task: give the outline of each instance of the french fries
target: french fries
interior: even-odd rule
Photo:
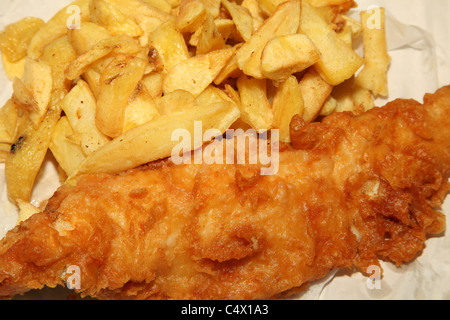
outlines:
[[[43,20],[36,18],[28,17],[6,27],[4,31],[0,33],[0,48],[3,58],[9,62],[15,63],[23,59],[27,56],[27,49],[32,39],[36,33],[45,24]]]
[[[271,107],[267,98],[267,85],[265,79],[260,79],[250,78],[245,75],[243,75],[237,79],[237,86],[240,97],[241,117],[243,121],[249,125],[254,129],[258,131],[266,131],[272,128],[273,115],[272,112]]]
[[[281,36],[295,33],[298,31],[300,18],[300,2],[296,0],[290,0],[279,6],[272,16],[267,19],[264,23],[242,47],[236,53],[238,66],[244,73],[255,78],[264,79],[261,68],[261,57],[266,44],[275,36]]]
[[[96,124],[100,131],[107,136],[112,137],[117,137],[122,133],[123,127],[124,111],[129,98],[142,78],[147,64],[145,60],[135,57],[120,54],[106,67],[100,77],[99,96],[97,100],[96,117]]]
[[[59,165],[64,171],[68,175],[72,174],[79,166],[86,157],[80,145],[77,141],[73,141],[75,133],[71,126],[67,117],[61,117],[61,118],[55,127],[49,147],[53,155],[57,161]]]
[[[375,8],[375,9],[361,12],[361,17],[363,33],[364,50],[365,67],[358,75],[356,78],[356,83],[362,87],[371,90],[375,95],[388,96],[387,73],[390,61],[390,58],[387,52],[387,48],[385,26],[385,12],[384,8]]]
[[[290,125],[292,118],[296,115],[302,116],[304,111],[304,102],[300,86],[295,76],[291,76],[279,86],[276,91],[273,102],[273,115],[274,113],[273,127],[280,130],[279,135],[281,142],[290,143]]]
[[[187,91],[197,96],[209,86],[229,61],[233,54],[233,48],[218,50],[209,53],[195,56],[180,63],[168,73],[164,80],[163,87],[163,92],[168,93],[179,89]]]
[[[303,116],[304,120],[308,122],[312,121],[316,118],[323,106],[332,91],[332,86],[325,81],[314,69],[310,69],[304,76],[301,80],[299,84],[301,94],[303,98],[304,104],[304,111]]]
[[[7,27],[0,35],[0,46],[4,68],[13,85],[13,95],[0,111],[0,161],[6,161],[5,169],[9,198],[22,208],[25,218],[37,210],[28,205],[35,178],[49,148],[67,178],[67,183],[73,183],[81,174],[101,172],[117,172],[170,156],[177,141],[171,140],[174,130],[184,129],[193,136],[195,121],[202,121],[202,130],[214,129],[223,134],[227,129],[252,128],[261,133],[271,129],[279,129],[281,142],[290,143],[289,125],[295,115],[301,116],[306,122],[315,121],[318,116],[343,111],[361,113],[373,107],[373,95],[387,93],[387,67],[389,63],[385,45],[384,11],[381,11],[380,29],[371,29],[371,12],[362,12],[360,22],[344,15],[354,2],[346,0],[78,0],[70,5],[79,7],[78,25],[73,24],[66,6],[46,23],[36,18],[26,18]],[[363,36],[364,60],[353,49],[353,44]],[[215,138],[207,136],[206,141],[194,141],[183,151],[190,151]],[[360,74],[355,74],[364,63],[364,68]]]
[[[174,147],[180,142],[178,141],[173,141],[172,136],[175,130],[185,129],[194,137],[194,121],[201,121],[203,130],[202,136],[207,129],[217,129],[223,133],[240,117],[239,109],[233,103],[216,103],[208,106],[197,106],[189,110],[168,115],[162,116],[155,120],[130,130],[121,136],[110,142],[97,152],[94,153],[86,159],[72,176],[69,176],[69,180],[81,174],[96,172],[119,172],[131,167],[135,167],[149,162],[170,156]],[[191,145],[192,151],[202,145]]]
[[[280,82],[282,82],[295,73],[303,71],[316,63],[320,60],[320,55],[314,44],[312,42],[306,35],[300,34],[292,34],[294,35],[279,36],[272,39],[267,43],[262,53],[261,60],[261,64],[262,74],[267,78]]]
[[[321,58],[319,62],[315,65],[316,70],[329,84],[334,86],[339,84],[352,77],[363,64],[363,59],[359,56],[341,40],[319,12],[317,8],[312,7],[307,1],[302,1],[302,9],[300,30],[310,38],[320,52]]]

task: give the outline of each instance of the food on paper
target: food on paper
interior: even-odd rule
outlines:
[[[444,116],[450,112],[450,87],[446,87],[431,95],[426,95],[424,105],[412,100],[396,100],[381,108],[375,108],[359,116],[348,113],[335,113],[319,122],[307,123],[299,116],[295,117],[291,127],[292,144],[280,153],[279,170],[276,175],[264,176],[260,174],[261,165],[191,164],[176,165],[169,160],[162,160],[115,175],[102,173],[83,175],[75,186],[62,186],[50,200],[44,212],[34,215],[8,234],[0,243],[0,297],[8,297],[47,285],[51,287],[73,280],[71,268],[78,267],[82,278],[76,291],[84,295],[105,299],[262,299],[286,296],[303,289],[302,285],[324,276],[332,269],[358,267],[363,273],[378,265],[378,259],[390,260],[398,265],[411,261],[423,248],[427,236],[438,234],[445,229],[445,215],[435,210],[442,202],[449,187],[447,180],[450,173],[450,119]]]
[[[374,96],[388,94],[387,74],[389,62],[386,45],[385,11],[381,8],[362,12],[360,22],[345,15],[356,4],[350,0],[112,0],[77,0],[61,10],[46,23],[37,18],[26,18],[7,27],[0,35],[0,48],[4,65],[14,93],[0,110],[0,161],[4,162],[8,197],[19,208],[21,226],[31,225],[26,233],[34,234],[33,227],[49,229],[45,216],[50,213],[58,219],[62,198],[75,196],[81,191],[104,192],[105,197],[113,198],[99,183],[106,181],[119,190],[132,196],[117,205],[121,209],[133,202],[131,213],[123,212],[124,222],[147,228],[150,234],[161,217],[166,217],[164,229],[171,233],[171,219],[197,218],[191,208],[195,205],[196,195],[178,199],[188,209],[183,217],[160,203],[143,201],[156,190],[162,190],[161,201],[170,204],[172,197],[156,177],[176,171],[185,176],[199,175],[197,196],[216,195],[231,182],[245,194],[258,185],[275,193],[282,190],[262,174],[245,175],[259,166],[216,166],[205,157],[207,173],[192,165],[171,166],[164,159],[178,155],[174,150],[187,152],[204,149],[214,159],[220,154],[218,146],[230,130],[252,130],[260,134],[259,145],[277,145],[278,137],[281,142],[281,169],[272,173],[275,179],[296,185],[295,190],[303,192],[301,168],[287,176],[288,165],[311,166],[305,176],[322,175],[334,168],[330,165],[319,168],[294,157],[300,155],[318,156],[327,151],[330,157],[342,154],[336,144],[362,146],[362,141],[342,137],[350,130],[342,122],[347,121],[355,124],[354,131],[363,134],[364,128],[379,122],[389,130],[409,120],[398,113],[401,103],[406,105],[405,113],[427,125],[445,128],[441,119],[429,119],[429,112],[411,102],[394,102],[384,111],[368,111],[374,108]],[[230,225],[202,231],[200,235],[185,239],[177,234],[155,234],[154,249],[165,243],[173,250],[196,249],[185,267],[191,271],[232,260],[246,270],[245,261],[257,261],[269,243],[295,254],[289,247],[280,246],[275,234],[265,231],[260,220],[252,227],[230,220]],[[273,297],[320,277],[332,267],[362,265],[359,256],[331,266],[312,265],[291,276],[282,289],[278,284],[262,283],[258,290],[225,291],[230,298]],[[49,150],[59,166],[59,178],[64,186],[50,202],[44,214],[30,202],[36,178]],[[210,293],[199,293],[205,284],[199,280],[192,283],[191,292],[177,292],[178,285],[147,288],[134,298],[163,297],[197,298],[202,297],[221,298],[218,286]],[[118,271],[117,292],[98,292],[89,287],[83,287],[83,293],[103,298],[119,297],[127,281],[143,281],[154,286],[153,265],[143,274],[130,273],[128,280],[116,262],[105,262],[105,267]],[[18,274],[7,280],[0,270],[0,294],[7,296],[32,288],[34,279]],[[230,204],[242,206],[244,220],[261,211],[252,201],[267,201],[272,206],[279,205],[257,189],[249,207],[232,193],[228,198]],[[344,226],[349,226],[348,213],[339,204],[343,191],[331,187],[331,181],[324,178],[324,188],[329,187],[332,193],[322,200],[331,200]],[[422,221],[411,227],[422,235],[439,231],[442,226],[441,216],[432,213],[429,221]],[[351,230],[358,243],[347,230],[323,230],[324,236],[347,232],[344,240],[363,246],[364,231],[351,224]],[[433,96],[429,95],[426,109],[445,110],[448,90],[443,89]],[[139,184],[150,180],[155,189],[141,193],[124,186],[120,177],[133,179],[139,176]],[[225,221],[218,206],[205,204],[211,215],[201,214],[202,223]],[[264,226],[285,227],[276,221],[276,215],[284,213],[289,220],[297,202],[288,200],[293,210],[271,210],[272,218]],[[364,190],[395,187],[384,171],[378,174],[382,182],[360,186]],[[105,234],[99,248],[130,238],[129,229],[119,235]],[[72,228],[65,220],[55,227],[73,245]],[[302,222],[293,234],[306,249],[311,240],[301,233],[306,226]],[[91,222],[84,213],[70,210],[61,214],[61,219],[80,217],[79,222]],[[48,246],[49,268],[66,268]],[[200,139],[180,144],[173,136],[178,130]],[[423,237],[420,241],[403,247],[405,260],[423,244]],[[142,205],[152,204],[151,223],[143,222]],[[205,190],[213,174],[218,178],[217,190]],[[188,195],[187,181],[169,180]],[[353,45],[363,39],[364,57],[357,55]],[[233,227],[237,234],[224,234],[222,239],[213,232]],[[60,281],[40,277],[38,287],[45,284],[52,286]],[[399,139],[393,142],[401,148],[409,148],[413,142]],[[39,246],[40,238],[56,236],[49,231],[31,239]],[[234,281],[248,282],[257,275],[232,277]],[[433,146],[430,157],[448,160]],[[339,158],[340,166],[354,165],[354,159]],[[400,221],[391,225],[398,230],[409,224],[399,216]],[[260,263],[259,270],[275,271],[271,263]],[[98,217],[104,222],[108,203],[104,202]],[[406,133],[412,132],[425,139],[411,123],[411,128],[400,128]],[[400,259],[384,256],[371,247],[361,247],[384,258]],[[406,174],[416,174],[415,168],[400,167]],[[123,251],[142,245],[136,237],[136,242]],[[449,147],[443,141],[435,141],[444,150]],[[376,236],[367,234],[367,241],[377,241]],[[425,172],[416,175],[420,186]],[[333,254],[324,249],[323,260]],[[367,162],[365,171],[377,166]],[[82,246],[85,254],[90,255],[89,247]],[[386,115],[386,119],[376,120],[376,115]],[[430,132],[433,137],[447,132]],[[354,158],[361,155],[352,148]],[[240,161],[239,155],[227,159]],[[438,168],[444,177],[447,173],[443,168]],[[8,235],[14,239],[17,229]],[[308,218],[309,211],[298,219]],[[135,169],[147,164],[147,169]],[[317,192],[306,187],[305,192]],[[171,270],[178,280],[177,270]],[[93,209],[86,204],[82,209]],[[323,122],[314,122],[328,116]],[[97,227],[91,230],[97,235]]]

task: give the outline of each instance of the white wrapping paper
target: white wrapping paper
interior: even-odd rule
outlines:
[[[377,105],[384,105],[386,101],[398,98],[413,98],[421,102],[425,93],[433,92],[442,86],[450,84],[450,23],[447,16],[450,11],[450,0],[358,0],[359,8],[351,10],[351,16],[359,20],[359,11],[367,9],[372,6],[384,6],[387,12],[388,48],[392,60],[389,72],[389,84],[390,94],[387,99],[377,99]],[[382,263],[383,277],[378,281],[368,283],[368,279],[360,274],[347,271],[333,271],[325,278],[312,284],[310,289],[294,297],[300,299],[450,299],[450,236],[445,235],[427,240],[424,252],[413,262],[398,268],[389,263]],[[47,20],[71,1],[67,0],[1,0],[0,5],[0,30],[6,25],[26,16],[35,16]],[[50,197],[59,185],[55,165],[48,160],[38,176],[39,181],[33,193],[33,203],[36,204]],[[3,165],[0,165],[0,238],[17,223],[17,215],[14,206],[7,201]],[[0,102],[1,106],[12,94],[11,85],[0,66]],[[450,196],[442,208],[446,214],[450,216]],[[46,298],[64,297],[59,292],[53,296],[46,291]],[[33,298],[39,298],[39,293],[34,293]]]

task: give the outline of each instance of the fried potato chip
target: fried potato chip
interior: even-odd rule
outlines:
[[[100,76],[100,89],[97,101],[96,118],[96,124],[100,131],[107,136],[112,137],[118,137],[123,131],[124,111],[128,100],[142,78],[147,65],[147,61],[136,57],[120,54],[113,59]]]
[[[68,176],[75,171],[79,166],[85,158],[85,155],[80,145],[80,144],[75,143],[70,139],[75,133],[71,126],[67,117],[62,117],[58,122],[52,135],[51,142],[49,147],[53,155],[57,161],[59,165]]]
[[[300,34],[295,34],[291,35],[281,36],[272,39],[267,43],[262,53],[261,60],[261,67],[263,75],[270,79],[281,82],[285,80],[292,74],[303,71],[318,62],[320,58],[320,55],[317,49],[310,39],[306,35]]]
[[[160,115],[157,106],[155,99],[152,98],[146,88],[143,84],[139,83],[135,91],[130,98],[127,105],[125,109],[124,123],[123,132],[126,132],[133,128],[137,127],[151,121],[155,119]]]
[[[152,98],[156,98],[162,96],[163,76],[161,73],[154,72],[149,74],[144,76],[144,77],[141,81],[142,84],[146,87],[147,91]]]
[[[71,6],[76,6],[80,8],[80,15],[79,17],[81,22],[89,20],[89,0],[77,0],[61,10],[43,26],[39,30],[32,39],[27,50],[27,55],[33,59],[39,59],[46,45],[57,39],[66,35],[68,28],[68,22],[71,15],[67,9]]]
[[[219,73],[225,66],[233,55],[233,48],[218,50],[202,55],[197,55],[187,60],[180,63],[167,74],[163,84],[163,91],[165,94],[179,89],[187,91],[197,96],[212,83]]]
[[[163,96],[156,99],[155,100],[156,105],[158,110],[161,115],[168,115],[181,112],[186,111],[193,108],[195,103],[195,98],[190,92],[183,90],[176,90]]]
[[[69,40],[68,36],[64,36],[52,42],[45,47],[41,57],[40,61],[50,66],[53,80],[53,87],[50,102],[50,106],[58,106],[59,103],[71,88],[72,82],[65,77],[65,71],[71,62],[76,59],[76,53]]]
[[[311,4],[312,5],[316,7],[335,6],[343,5],[349,2],[353,2],[353,0],[308,0]]]
[[[27,54],[27,49],[31,41],[31,40],[38,31],[45,23],[42,19],[30,17],[26,17],[13,24],[6,26],[5,30],[0,33],[0,49],[4,58],[11,63],[15,63],[25,58]]]
[[[169,73],[175,65],[190,58],[189,52],[185,43],[183,35],[175,29],[174,20],[168,20],[168,21],[160,25],[155,31],[150,34],[149,41],[150,46],[156,49],[164,64],[164,69]]]
[[[68,34],[70,42],[79,56],[83,54],[94,47],[98,43],[103,40],[110,38],[111,36],[107,30],[101,26],[91,22],[82,22],[79,29],[68,30]]]
[[[273,108],[273,128],[279,129],[279,137],[281,142],[290,143],[290,125],[292,118],[296,115],[302,116],[304,106],[300,87],[296,77],[295,76],[291,76],[277,88],[273,101],[272,110]]]
[[[4,70],[9,80],[13,81],[15,77],[16,78],[20,78],[19,79],[23,77],[23,75],[25,67],[25,62],[26,58],[24,58],[16,62],[10,62],[5,55],[2,55],[2,62]]]
[[[108,30],[110,34],[115,35],[128,35],[132,37],[137,37],[141,36],[144,32],[134,21],[128,18],[114,5],[103,0],[90,0],[90,4],[89,6],[91,21],[100,25],[104,27]]]
[[[80,167],[69,179],[70,180],[79,175],[91,172],[118,172],[136,167],[140,165],[171,156],[173,148],[179,144],[179,141],[173,141],[172,137],[175,130],[186,130],[194,137],[194,121],[201,121],[202,125],[202,136],[205,131],[212,128],[219,130],[223,133],[229,128],[231,124],[239,118],[240,113],[238,108],[233,103],[216,103],[208,106],[197,106],[186,111],[158,117],[157,119],[135,128],[128,131],[124,134],[110,142],[101,149],[94,153],[85,160]],[[191,144],[191,150],[196,149],[202,145]]]
[[[160,9],[150,3],[150,1],[132,0],[104,0],[113,5],[119,9],[126,17],[135,21],[141,16],[151,17],[159,19],[162,23],[173,17],[171,14]]]
[[[8,155],[10,151],[11,147],[11,144],[1,143],[0,144],[0,163],[5,163]]]
[[[134,39],[127,35],[121,35],[108,38],[101,40],[92,48],[80,56],[70,64],[68,69],[66,71],[66,76],[69,80],[73,80],[85,73],[88,67],[93,63],[113,52],[118,53],[123,53],[132,55],[136,55],[143,50],[140,46]]]
[[[16,107],[10,98],[0,110],[0,143],[13,144],[14,139],[18,117],[18,113]]]
[[[304,109],[303,118],[306,122],[310,122],[314,120],[320,112],[325,102],[329,96],[331,92],[333,87],[326,82],[314,69],[309,69],[309,71],[304,75],[299,84],[300,90],[303,98],[304,104]]]
[[[11,147],[11,151],[7,157],[5,167],[5,174],[7,185],[8,198],[15,202],[18,200],[30,201],[31,193],[36,176],[47,152],[54,129],[60,117],[60,111],[50,108],[39,127],[35,128],[30,119],[24,118],[20,129],[18,133],[18,138]]]
[[[330,95],[325,102],[320,112],[320,116],[327,116],[332,114],[337,108],[337,101],[334,97]]]
[[[249,41],[253,33],[253,19],[248,9],[233,2],[229,2],[228,0],[222,0],[223,5],[230,14],[236,27],[239,34],[244,41]]]
[[[272,16],[267,19],[264,23],[253,35],[250,40],[243,45],[236,53],[238,66],[246,74],[255,78],[264,79],[261,68],[261,55],[268,41],[277,36],[281,36],[295,33],[298,31],[300,18],[300,5],[299,1],[292,0],[285,2],[279,6]]]
[[[365,65],[362,71],[356,76],[356,83],[364,88],[368,89],[377,95],[386,96],[388,95],[388,84],[387,73],[390,62],[390,58],[387,52],[386,34],[385,27],[385,8],[375,8],[375,9],[361,12],[361,17],[363,32],[364,55]]]
[[[225,66],[219,73],[214,80],[214,84],[218,85],[225,81],[226,79],[235,78],[239,77],[242,73],[237,63],[236,51],[241,47],[241,44],[239,44],[234,47],[234,52],[232,56],[228,62]]]
[[[41,210],[28,202],[20,200],[17,201],[18,204],[19,210],[19,215],[17,223],[18,224],[27,220],[32,216],[37,213],[41,212]]]
[[[172,7],[167,1],[163,0],[140,0],[143,2],[149,5],[162,11],[170,14],[171,12]]]
[[[22,78],[23,84],[28,90],[32,97],[32,101],[21,100],[18,95],[14,94],[18,102],[23,106],[29,103],[33,104],[26,106],[29,111],[29,116],[35,126],[39,126],[45,115],[49,106],[53,85],[52,71],[50,66],[42,62],[38,62],[29,58],[26,59],[23,80]]]
[[[253,23],[253,30],[254,32],[259,29],[259,28],[263,23],[265,19],[262,11],[259,5],[257,0],[243,0],[241,6],[247,9],[248,9],[252,17]]]
[[[210,85],[196,98],[195,99],[194,104],[198,106],[207,106],[216,103],[227,102],[235,103],[233,99],[228,96],[225,92],[218,88],[212,85]]]
[[[61,103],[62,108],[69,122],[71,127],[78,138],[82,152],[86,155],[93,153],[109,141],[109,139],[98,130],[95,124],[96,122],[96,101],[87,83],[81,80],[79,80],[76,85],[64,98]]]
[[[21,79],[17,78],[15,78],[13,84],[13,90],[12,101],[19,107],[25,110],[32,111],[37,109],[37,102],[29,88],[27,87]]]
[[[180,10],[178,16],[176,17],[176,21],[175,25],[177,29],[181,32],[188,32],[192,33],[201,27],[206,18],[207,12],[205,6],[201,0],[182,0],[180,6]]]
[[[213,17],[208,11],[205,21],[201,30],[200,36],[197,45],[197,49],[196,54],[204,54],[216,50],[225,49],[225,40],[218,31]]]
[[[259,7],[260,7],[262,12],[267,16],[271,16],[277,9],[279,5],[285,2],[287,0],[258,0]]]
[[[363,64],[363,59],[356,54],[351,48],[341,41],[333,29],[324,19],[317,9],[309,5],[307,1],[303,1],[301,19],[300,30],[310,38],[320,52],[321,58],[315,67],[322,78],[332,85],[337,85],[352,77],[355,73]]]
[[[242,75],[237,80],[237,86],[241,102],[240,104],[241,116],[242,120],[248,124],[254,129],[260,132],[266,131],[272,128],[273,118],[272,110],[268,100],[266,92],[267,88],[266,81],[265,79],[257,79]]]

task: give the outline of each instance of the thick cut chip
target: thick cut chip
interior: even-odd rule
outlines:
[[[293,74],[305,70],[314,64],[320,59],[320,55],[312,41],[305,35],[301,34],[293,34],[295,35],[280,36],[274,38],[268,42],[262,54],[261,61],[262,72],[264,76],[270,79],[278,81],[283,81]]]
[[[32,216],[37,213],[41,212],[41,210],[30,203],[25,201],[19,200],[17,202],[19,209],[19,215],[17,223],[18,225],[22,222],[27,220]]]
[[[304,104],[304,110],[303,117],[305,121],[309,122],[314,120],[320,112],[325,102],[329,96],[331,92],[333,87],[326,82],[314,69],[309,69],[302,79],[299,84],[300,90],[303,98]]]
[[[131,129],[139,126],[156,119],[159,115],[158,109],[155,101],[147,90],[143,84],[139,83],[135,91],[130,98],[127,105],[125,110],[124,125],[123,132],[126,132]]]
[[[115,6],[127,17],[136,21],[141,16],[151,17],[159,19],[162,22],[166,21],[172,17],[172,15],[160,9],[153,5],[149,1],[133,0],[104,0],[107,2]]]
[[[267,85],[265,79],[255,79],[242,74],[237,81],[237,86],[239,93],[241,102],[240,104],[242,120],[251,126],[251,127],[259,132],[263,132],[272,128],[273,118],[272,110],[267,97]]]
[[[14,139],[18,117],[18,113],[15,105],[10,98],[6,103],[0,110],[0,143],[12,144]]]
[[[306,34],[313,42],[320,52],[321,58],[315,66],[316,69],[323,79],[332,85],[337,85],[352,77],[363,64],[363,59],[359,56],[348,46],[344,42],[340,40],[336,33],[319,12],[317,8],[313,8],[307,1],[302,1],[302,12],[300,28],[302,32]]]
[[[86,156],[97,150],[110,140],[98,130],[95,124],[96,122],[96,101],[87,83],[81,80],[80,80],[74,88],[66,95],[61,104],[69,122],[80,143],[81,149]]]
[[[201,93],[194,101],[195,105],[201,106],[205,106],[220,102],[229,102],[233,103],[237,105],[232,98],[229,97],[225,92],[218,88],[213,86],[214,85],[211,85]]]
[[[208,13],[204,24],[201,30],[200,36],[198,41],[196,54],[202,54],[207,53],[211,51],[223,49],[225,48],[225,40],[218,31],[213,16],[209,13]]]
[[[241,5],[249,10],[253,20],[253,31],[255,31],[259,29],[259,28],[263,23],[265,19],[257,0],[244,0]]]
[[[50,66],[51,68],[53,82],[53,86],[50,103],[50,106],[59,106],[59,103],[68,92],[72,86],[72,82],[65,77],[65,71],[71,62],[76,59],[76,53],[69,40],[68,36],[64,36],[47,45],[44,49],[40,61]]]
[[[174,22],[173,20],[168,20],[168,21],[160,25],[155,31],[150,34],[149,41],[150,46],[156,49],[163,62],[165,70],[169,73],[175,65],[190,58],[189,52],[186,45],[183,35],[175,29]]]
[[[111,53],[111,52],[128,54],[132,55],[136,55],[143,50],[140,46],[134,39],[127,35],[121,35],[108,38],[101,40],[91,49],[81,55],[69,65],[69,67],[66,71],[66,77],[70,80],[74,80],[86,72],[90,65]]]
[[[271,17],[266,20],[256,33],[254,33],[250,40],[243,45],[236,53],[238,66],[246,74],[255,78],[264,79],[261,68],[261,59],[262,53],[268,41],[277,36],[287,35],[296,33],[298,31],[300,18],[300,5],[299,1],[291,0],[282,4]]]
[[[94,47],[98,43],[103,40],[107,39],[111,37],[107,30],[101,26],[91,22],[82,22],[79,29],[68,30],[69,39],[73,47],[77,53],[79,55],[83,54]]]
[[[163,79],[163,75],[161,73],[153,72],[143,77],[145,78],[141,79],[141,82],[146,88],[151,97],[154,98],[160,97],[162,94]]]
[[[0,49],[3,55],[9,62],[14,63],[19,61],[26,57],[28,45],[33,37],[44,24],[44,21],[38,18],[26,17],[13,24],[7,26],[0,34]]]
[[[270,16],[271,15],[277,10],[278,6],[286,1],[287,0],[258,0],[259,7],[260,7],[262,11],[266,16]]]
[[[72,141],[72,137],[75,133],[70,124],[67,117],[62,117],[58,122],[53,133],[50,145],[49,147],[53,155],[57,161],[59,165],[64,171],[68,175],[72,174],[79,166],[85,158],[85,154],[84,154],[80,145]]]
[[[311,4],[312,5],[316,7],[320,7],[335,6],[344,5],[350,2],[353,2],[353,0],[308,0]]]
[[[32,121],[25,118],[18,133],[18,137],[11,147],[11,151],[6,159],[5,172],[8,196],[14,203],[19,199],[30,202],[31,193],[35,179],[47,152],[54,129],[60,117],[60,110],[51,108],[38,128],[34,128]]]
[[[29,115],[33,123],[36,127],[39,126],[45,115],[49,106],[53,85],[52,70],[50,66],[42,62],[38,62],[27,57],[25,66],[23,80],[22,78],[23,83],[28,90],[36,104],[29,107]],[[19,97],[18,101],[22,102]]]
[[[122,133],[124,120],[124,111],[129,98],[136,88],[143,76],[148,62],[139,58],[126,55],[118,54],[106,68],[101,75],[100,80],[100,90],[97,102],[96,119],[96,124],[100,131],[107,136],[112,137],[117,137]]]
[[[163,0],[140,0],[143,2],[147,4],[164,12],[169,13],[171,12],[172,7],[167,1]]]
[[[9,80],[13,81],[16,78],[22,79],[24,71],[25,67],[25,62],[26,58],[24,58],[16,62],[10,62],[5,55],[2,55],[2,62],[4,70]]]
[[[244,41],[249,41],[253,33],[253,19],[248,9],[233,2],[229,2],[228,0],[222,0],[223,5],[230,14],[236,26],[238,32]]]
[[[132,37],[139,37],[144,33],[142,29],[132,20],[128,18],[114,5],[103,0],[91,0],[89,8],[90,10],[90,15],[92,22],[96,23],[104,27],[108,30],[110,34],[115,35],[119,35],[123,34],[128,35]]]
[[[173,149],[180,144],[178,137],[174,139],[173,136],[178,133],[187,134],[194,138],[195,122],[201,123],[202,129],[202,138],[204,132],[209,129],[216,129],[224,133],[230,126],[235,121],[239,118],[239,110],[233,103],[217,103],[209,106],[196,106],[188,111],[161,116],[155,120],[130,130],[121,136],[110,142],[101,149],[87,158],[77,171],[69,179],[73,178],[79,175],[92,172],[107,172],[112,173],[134,168],[140,165],[171,156]],[[198,145],[193,138],[188,144],[191,150],[198,148],[202,145],[202,141]]]
[[[233,78],[238,78],[242,73],[242,72],[239,68],[237,62],[236,52],[241,46],[241,44],[237,44],[234,48],[234,52],[232,56],[226,65],[220,72],[214,80],[214,82],[217,86],[223,82],[228,79]]]
[[[178,17],[177,15],[176,20],[176,28],[181,32],[188,32],[192,33],[199,29],[205,20],[207,13],[205,6],[201,0],[182,0],[180,5]]]
[[[43,26],[39,30],[32,39],[28,47],[27,52],[28,56],[34,59],[38,59],[42,54],[45,47],[53,41],[67,34],[68,24],[70,24],[71,20],[75,20],[80,19],[77,22],[89,21],[89,0],[77,0],[61,10]],[[71,13],[70,7],[79,9],[79,12]],[[75,17],[74,19],[70,18]]]
[[[365,66],[356,79],[357,84],[371,91],[376,95],[387,96],[389,92],[388,87],[387,73],[390,62],[390,58],[387,51],[385,20],[385,8],[375,8],[375,9],[361,12],[361,18],[363,30],[364,57],[365,61]]]
[[[274,118],[273,127],[280,130],[279,135],[280,141],[283,142],[290,143],[290,125],[292,118],[296,115],[303,116],[303,99],[299,85],[299,84],[295,76],[291,76],[277,88],[273,102],[273,112]]]
[[[163,96],[156,99],[155,100],[156,105],[158,110],[161,115],[167,115],[175,113],[182,112],[186,111],[194,107],[195,98],[190,92],[182,90],[176,90]]]
[[[233,55],[233,48],[225,49],[213,51],[207,54],[199,55],[193,57],[185,61],[180,63],[170,71],[164,81],[163,88],[164,93],[168,93],[179,89],[187,91],[196,96],[197,96],[210,85],[219,73],[225,66]]]

